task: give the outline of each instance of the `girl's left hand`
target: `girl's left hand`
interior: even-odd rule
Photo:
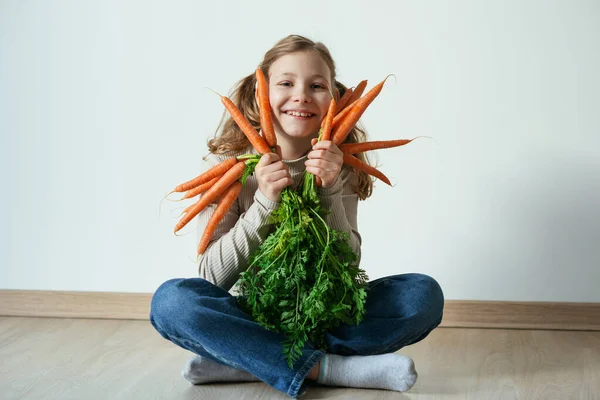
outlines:
[[[328,188],[334,185],[340,173],[343,163],[343,154],[337,145],[336,145],[331,141],[322,141],[316,142],[316,138],[312,140],[313,148],[308,154],[308,159],[305,163],[307,171],[321,178],[322,184],[322,188]]]

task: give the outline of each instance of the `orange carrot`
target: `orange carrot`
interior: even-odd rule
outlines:
[[[207,248],[210,241],[220,221],[222,220],[229,210],[241,191],[242,187],[242,182],[236,181],[226,190],[209,220],[206,226],[198,246],[197,253],[199,254],[203,254]]]
[[[202,184],[194,188],[187,191],[184,196],[181,200],[188,199],[194,197],[199,194],[203,193],[206,191],[214,184],[219,180],[221,176],[216,176],[209,181]]]
[[[322,181],[320,177],[315,175],[315,184],[318,188],[319,187],[322,185]],[[317,143],[318,139],[319,138],[314,138],[312,139],[311,140],[311,146],[313,146]]]
[[[189,181],[179,185],[170,193],[177,192],[181,192],[189,190],[209,181],[215,177],[221,176],[228,170],[235,165],[239,161],[234,157],[225,160],[218,164],[214,166],[202,174],[195,178]]]
[[[178,223],[175,227],[174,231],[175,233],[189,223],[196,215],[219,197],[237,180],[242,177],[246,167],[245,161],[240,161],[230,169],[207,191]]]
[[[374,87],[367,93],[364,96],[357,100],[353,108],[335,130],[333,134],[333,140],[335,144],[339,146],[346,138],[349,133],[354,127],[366,109],[378,95],[381,91],[385,82],[389,76],[389,74],[383,81]]]
[[[348,105],[355,101],[359,99],[362,95],[364,91],[366,88],[368,81],[366,80],[362,80],[357,86],[354,90],[352,94],[352,95],[348,101]]]
[[[261,155],[270,153],[269,147],[265,141],[242,113],[229,98],[221,95],[221,100],[224,105],[240,128],[246,136],[252,145]]]
[[[185,208],[181,215],[182,215],[188,212],[195,204],[194,202],[193,204],[192,204]]]
[[[349,113],[350,113],[357,102],[357,100],[354,100],[353,102],[346,107],[339,113],[335,116],[332,122],[332,129],[334,129],[338,126],[339,126],[340,122],[344,120]]]
[[[334,98],[332,98],[330,104],[327,115],[326,114],[324,125],[322,129],[321,138],[321,140],[330,140],[330,136],[332,124],[333,119],[336,106],[336,103]]]
[[[269,99],[269,94],[267,82],[262,70],[257,67],[256,74],[256,78],[258,83],[259,103],[261,126],[265,141],[270,148],[276,147],[277,143],[276,136],[274,131],[271,113],[271,109]]]
[[[353,89],[352,88],[348,88],[338,102],[337,107],[336,105],[335,115],[336,115],[341,111],[345,108],[344,107],[348,104],[348,101],[352,95],[353,91]]]
[[[355,157],[349,154],[344,154],[343,159],[343,163],[349,165],[370,175],[374,176],[378,178],[387,184],[391,186],[389,179],[380,171]]]
[[[340,145],[339,147],[342,152],[348,154],[355,154],[368,151],[373,150],[396,147],[408,144],[415,139],[398,139],[400,140],[377,141],[354,143],[348,143]]]
[[[334,97],[332,97],[328,111],[326,116],[322,122],[320,136],[322,141],[325,140],[331,140],[331,129],[332,123],[335,113],[336,106],[336,102]],[[315,176],[315,183],[317,187],[321,187],[322,181],[319,176]]]

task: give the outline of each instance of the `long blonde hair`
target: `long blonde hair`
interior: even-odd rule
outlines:
[[[347,89],[345,85],[335,79],[336,73],[335,63],[327,47],[323,44],[298,35],[289,35],[278,42],[266,53],[263,60],[258,66],[268,79],[270,66],[278,59],[288,54],[306,51],[313,51],[321,57],[331,71],[331,81],[335,83],[334,95],[338,101]],[[218,154],[242,152],[249,147],[250,143],[244,134],[226,110],[221,119],[214,138],[208,140],[208,147],[211,153]],[[255,129],[260,129],[260,120],[259,107],[256,101],[255,93],[256,81],[254,72],[236,83],[229,97],[245,116]],[[361,171],[355,170],[355,178],[352,187],[358,195],[359,199],[364,200],[372,195],[373,188],[373,180],[369,175]],[[366,131],[356,126],[349,134],[344,143],[354,143],[366,141]],[[369,159],[363,152],[356,156],[363,161],[369,163]]]

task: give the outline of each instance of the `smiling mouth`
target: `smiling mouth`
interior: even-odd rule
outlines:
[[[298,112],[294,111],[287,111],[285,114],[289,116],[300,118],[309,118],[315,116],[315,114],[311,113]]]

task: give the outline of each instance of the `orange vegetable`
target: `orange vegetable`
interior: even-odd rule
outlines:
[[[200,185],[194,188],[187,191],[184,196],[181,200],[188,199],[194,197],[199,194],[203,193],[208,190],[211,186],[219,180],[221,176],[215,176],[215,177],[211,179],[211,180]]]
[[[233,166],[237,163],[237,159],[234,157],[225,160],[211,168],[207,171],[195,178],[189,181],[179,185],[170,193],[177,192],[181,192],[189,190],[209,181],[215,177],[221,176]]]
[[[366,80],[362,80],[353,91],[352,95],[348,101],[348,105],[355,101],[359,99],[362,95],[364,91],[366,88],[368,81]]]
[[[410,143],[413,139],[398,139],[400,140],[377,141],[368,142],[352,143],[348,143],[340,145],[339,147],[342,152],[348,154],[355,154],[372,150],[397,147]]]
[[[194,203],[185,208],[181,215],[186,213],[196,204]]]
[[[330,104],[327,115],[326,116],[324,120],[324,123],[321,134],[321,140],[330,140],[330,136],[336,105],[335,99],[333,98],[332,97]]]
[[[256,77],[258,84],[259,103],[261,126],[264,138],[270,148],[277,146],[277,141],[272,121],[271,110],[269,99],[269,93],[266,79],[261,69],[257,67],[256,73]]]
[[[219,202],[215,210],[211,216],[206,226],[198,246],[197,253],[199,254],[203,254],[207,248],[210,241],[219,223],[225,216],[240,193],[242,188],[242,182],[236,181],[226,190]]]
[[[340,122],[344,120],[349,113],[351,112],[357,101],[358,100],[354,100],[352,103],[348,104],[348,106],[343,109],[340,113],[335,116],[332,122],[332,129],[334,129],[338,126],[339,126]]]
[[[206,192],[200,198],[197,202],[176,225],[174,231],[175,233],[181,229],[191,221],[196,215],[219,197],[236,181],[241,178],[245,170],[246,166],[245,161],[240,161],[231,168]]]
[[[261,155],[269,153],[270,151],[269,147],[265,141],[242,113],[229,98],[219,95],[222,102],[240,128],[246,136],[252,145]]]
[[[344,154],[343,163],[349,165],[368,174],[376,177],[391,186],[389,179],[380,171],[373,167],[363,162],[357,158],[349,154]]]
[[[353,89],[352,88],[348,88],[344,93],[345,94],[341,97],[336,106],[335,115],[336,115],[341,111],[345,108],[344,107],[348,104],[348,101],[352,95],[353,91]]]
[[[332,123],[334,116],[336,107],[336,103],[335,98],[331,98],[330,105],[327,114],[322,123],[321,134],[321,140],[330,140]],[[319,176],[315,176],[315,183],[317,187],[322,187],[322,181]]]
[[[333,134],[333,140],[335,144],[339,146],[342,143],[358,121],[366,109],[378,95],[380,93],[387,78],[387,76],[382,82],[377,85],[362,97],[358,99],[352,109],[335,130]]]

